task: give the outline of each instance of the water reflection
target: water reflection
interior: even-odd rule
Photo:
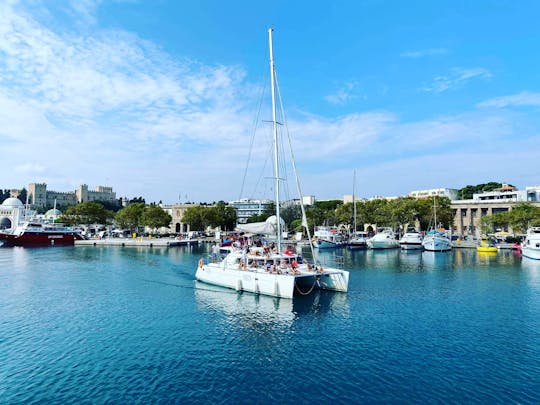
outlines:
[[[404,250],[400,252],[399,259],[399,272],[412,272],[425,271],[425,267],[424,267],[422,251],[418,250]]]
[[[195,297],[200,310],[209,311],[216,311],[225,315],[233,322],[244,328],[257,328],[263,325],[267,328],[278,328],[291,326],[298,318],[308,314],[326,314],[332,312],[339,312],[343,315],[348,313],[347,293],[317,291],[307,296],[295,296],[293,300],[248,293],[239,293],[233,290],[214,286],[196,281],[195,286]]]
[[[522,257],[521,262],[521,268],[531,272],[536,272],[540,277],[540,260],[537,260],[525,257]]]

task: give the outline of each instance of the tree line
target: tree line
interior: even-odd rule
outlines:
[[[68,207],[63,215],[61,215],[57,221],[70,225],[112,224],[113,222],[121,228],[136,231],[141,227],[148,227],[154,229],[162,227],[169,227],[172,217],[159,206],[154,204],[148,205],[141,203],[137,203],[131,204],[115,213],[114,211],[106,209],[102,203],[98,202],[85,202],[77,205]]]
[[[499,228],[512,228],[514,233],[525,233],[530,226],[540,226],[540,207],[537,207],[529,203],[517,203],[510,211],[497,213],[485,216],[481,218],[481,226],[483,233],[488,234],[494,232]]]
[[[379,226],[387,226],[404,229],[407,225],[411,226],[418,220],[422,229],[427,231],[433,224],[433,199],[415,199],[408,196],[391,200],[380,199],[367,201],[356,201],[356,222],[360,230],[364,224],[375,224]],[[309,228],[321,225],[333,226],[342,225],[352,230],[354,220],[352,203],[343,204],[342,200],[332,200],[328,201],[319,201],[305,209]],[[188,223],[193,230],[204,230],[207,226],[218,227],[225,230],[233,230],[236,223],[236,212],[233,207],[228,207],[221,201],[216,207],[204,207],[200,206],[189,208],[183,216],[183,222]],[[290,231],[302,231],[301,209],[299,205],[288,204],[283,206],[280,211],[283,220]],[[448,228],[452,226],[453,220],[453,212],[450,206],[450,199],[443,197],[435,197],[438,225]],[[248,222],[262,222],[275,213],[275,205],[270,205],[262,214],[254,215],[248,219]]]

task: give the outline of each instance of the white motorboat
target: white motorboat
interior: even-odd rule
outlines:
[[[424,248],[422,244],[423,240],[423,236],[418,231],[414,230],[408,230],[399,241],[400,246],[402,250],[420,250]]]
[[[329,227],[325,226],[320,226],[315,230],[314,235],[313,244],[315,248],[324,249],[342,247],[344,243],[343,237],[336,228]]]
[[[452,244],[450,234],[445,230],[437,228],[437,221],[436,208],[435,197],[433,200],[434,203],[433,208],[433,229],[428,232],[425,236],[422,243],[425,250],[428,251],[438,252],[449,251],[452,249]]]
[[[205,263],[204,259],[200,258],[195,276],[197,280],[207,283],[237,290],[286,298],[293,298],[294,294],[306,295],[317,289],[322,289],[345,292],[348,290],[349,272],[341,269],[324,267],[319,263],[314,250],[311,251],[314,259],[314,265],[308,263],[292,249],[282,250],[282,228],[280,212],[280,181],[279,148],[278,126],[276,100],[280,93],[276,89],[276,77],[273,54],[272,39],[273,30],[269,29],[270,72],[271,78],[272,112],[275,206],[276,212],[276,221],[265,225],[265,228],[273,224],[276,250],[258,247],[233,248],[220,262],[215,258],[209,263]],[[301,203],[302,219],[302,224],[306,230],[311,244],[311,237],[304,208]],[[299,196],[302,195],[296,172],[296,167],[293,159],[292,164]],[[286,125],[284,115],[279,123]]]
[[[533,259],[540,260],[540,227],[532,227],[527,230],[526,237],[521,246],[522,256]]]
[[[399,247],[399,242],[396,238],[396,234],[394,232],[391,228],[380,228],[376,234],[371,238],[367,239],[367,244],[368,248],[373,249],[390,249]]]
[[[361,231],[357,231],[352,234],[350,239],[349,239],[347,244],[350,249],[363,248],[367,248],[367,241],[369,237],[367,232]]]

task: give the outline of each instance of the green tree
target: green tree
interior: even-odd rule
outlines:
[[[215,207],[210,208],[215,214],[215,222],[211,223],[212,226],[216,226],[223,230],[233,230],[236,225],[237,219],[237,215],[236,211],[233,207],[229,206],[223,201],[219,201]]]
[[[514,232],[525,233],[529,226],[535,226],[540,225],[540,207],[536,207],[529,203],[519,203],[514,206],[512,210],[507,213],[509,220],[509,225],[513,228]]]
[[[458,198],[463,199],[473,199],[473,194],[485,192],[494,190],[502,187],[502,183],[496,182],[490,181],[492,182],[477,184],[479,185],[468,185],[464,187],[458,191]]]
[[[150,205],[145,208],[142,215],[141,221],[143,225],[155,229],[162,227],[168,227],[172,221],[172,217],[159,206],[155,205]]]
[[[136,231],[143,223],[142,217],[145,210],[145,203],[135,203],[127,206],[116,213],[115,220],[116,224],[122,228]]]
[[[192,230],[203,231],[207,226],[211,224],[211,221],[216,221],[212,217],[214,213],[210,212],[211,208],[203,206],[195,206],[187,209],[182,217],[182,221],[188,224]]]
[[[63,215],[59,219],[60,222],[70,225],[75,225],[82,224],[86,225],[95,224],[105,224],[110,223],[110,220],[115,216],[112,212],[105,209],[103,205],[97,202],[86,202],[68,207]]]

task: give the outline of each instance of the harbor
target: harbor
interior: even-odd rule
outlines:
[[[306,392],[320,404],[339,398],[344,402],[461,402],[463,398],[475,403],[538,403],[540,380],[540,337],[531,331],[540,329],[538,281],[540,263],[505,251],[495,255],[482,255],[471,249],[456,249],[445,253],[393,250],[342,250],[345,264],[351,273],[349,293],[322,292],[293,300],[243,293],[196,282],[193,277],[199,259],[210,257],[211,244],[202,243],[197,246],[137,248],[95,245],[38,249],[0,249],[0,281],[2,384],[3,403],[73,403],[92,396],[94,402],[144,402],[219,403],[256,403],[263,388],[266,397],[280,403],[306,403]],[[331,388],[320,382],[322,372],[325,379],[342,381]],[[334,251],[323,251],[323,260],[333,260]],[[302,390],[292,388],[297,380],[302,379]]]

